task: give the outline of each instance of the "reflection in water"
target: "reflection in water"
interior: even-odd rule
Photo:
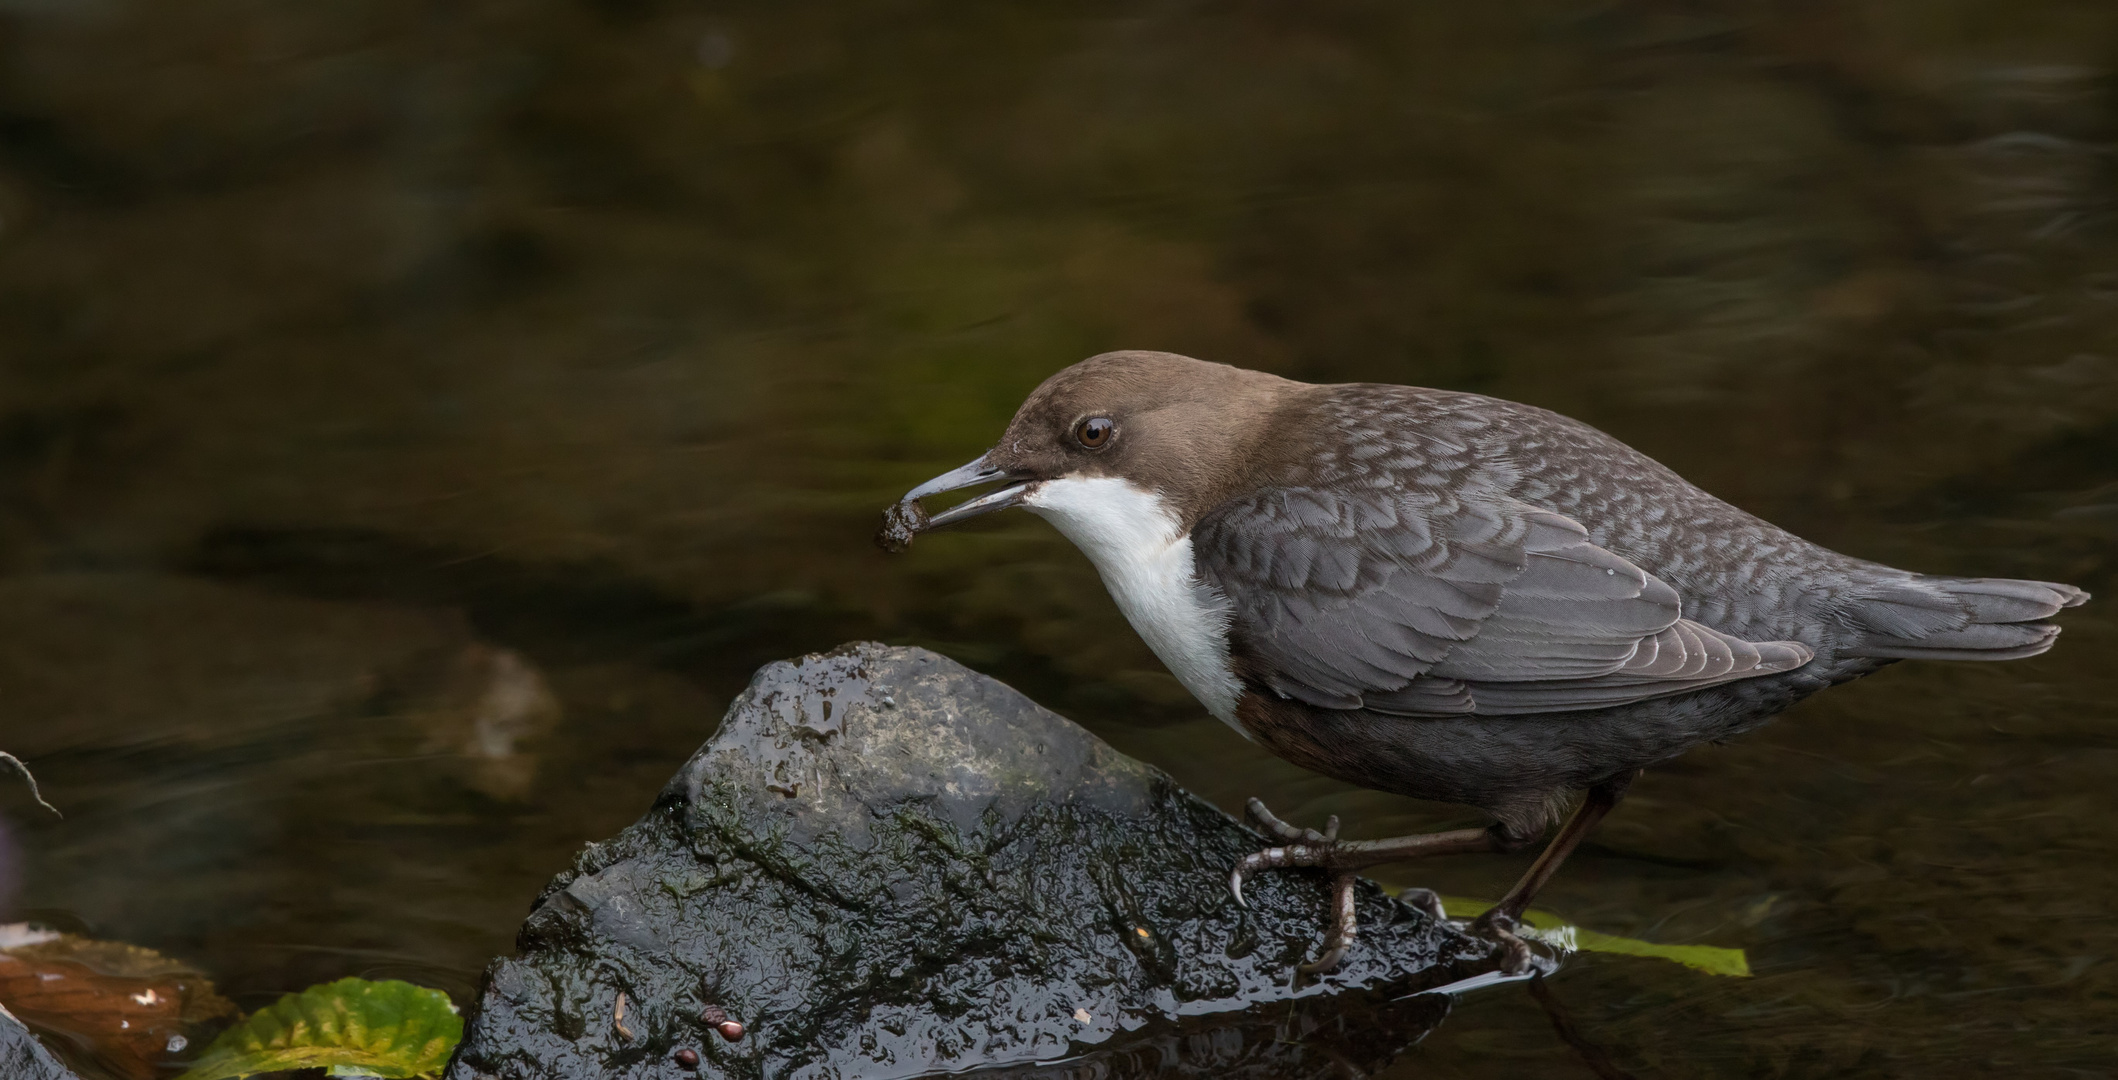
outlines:
[[[1277,1080],[1291,1077],[1360,1078],[1396,1059],[1447,1018],[1452,998],[1442,991],[1388,999],[1351,998],[1320,1007],[1314,1001],[1195,1023],[1171,1031],[1148,1032],[1117,1047],[1046,1065],[955,1074],[995,1080],[1116,1080],[1123,1078],[1170,1077],[1203,1080]]]
[[[465,787],[499,801],[520,802],[530,797],[537,779],[538,756],[525,747],[540,740],[561,722],[564,708],[541,674],[515,651],[473,642],[417,672],[398,693],[405,695],[415,725],[426,730],[422,753],[455,755],[465,763]]]
[[[1495,393],[1584,417],[1745,507],[1833,548],[1922,571],[2068,580],[2108,596],[2118,523],[2118,254],[2109,6],[1987,0],[1693,4],[934,8],[540,0],[434,9],[345,0],[289,5],[150,5],[6,4],[0,144],[0,747],[30,761],[64,821],[0,786],[0,810],[25,854],[18,912],[184,957],[247,1007],[338,975],[405,976],[465,995],[554,867],[635,818],[757,664],[863,635],[929,644],[1019,685],[1230,808],[1254,794],[1303,821],[1338,813],[1381,836],[1465,823],[1459,814],[1341,787],[1268,759],[1204,717],[1123,625],[1083,560],[1033,519],[934,536],[895,562],[868,547],[874,506],[973,454],[1044,374],[1104,347],[1168,348],[1319,381],[1381,379]],[[1667,964],[1579,956],[1557,980],[1576,1029],[1628,1073],[1791,1075],[2107,1069],[2110,1042],[2089,1009],[2118,989],[2111,920],[2112,623],[2097,604],[2076,613],[2053,654],[1986,670],[1908,664],[1816,700],[1736,746],[1701,751],[1645,777],[1547,901],[1584,924],[1650,940],[1747,947],[1757,976],[1713,981]],[[1518,986],[1476,992],[1386,1075],[1582,1075],[1587,1067]],[[1497,896],[1521,860],[1485,857],[1392,870],[1394,883]]]

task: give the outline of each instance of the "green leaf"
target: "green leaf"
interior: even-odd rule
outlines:
[[[1540,938],[1560,947],[1583,951],[1664,959],[1710,974],[1733,977],[1747,977],[1752,974],[1744,950],[1701,945],[1665,945],[1579,928],[1548,912],[1532,909],[1525,913],[1523,921],[1536,930]],[[1477,916],[1492,907],[1491,902],[1452,897],[1443,899],[1444,910],[1453,918]]]
[[[372,981],[350,978],[287,995],[222,1034],[179,1080],[230,1080],[259,1073],[308,1068],[327,1068],[333,1076],[371,1076],[401,1080],[438,1074],[462,1036],[463,1023],[446,994],[399,981]]]

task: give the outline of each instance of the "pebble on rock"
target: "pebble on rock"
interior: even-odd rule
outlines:
[[[701,1010],[700,1021],[715,1028],[726,1041],[733,1042],[740,1040],[745,1032],[744,1025],[729,1018],[721,1006],[709,1003]]]

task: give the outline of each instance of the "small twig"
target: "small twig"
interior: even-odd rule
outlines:
[[[28,785],[34,800],[41,806],[63,819],[64,814],[42,797],[37,781],[28,766],[13,754],[0,751],[0,759],[11,765],[21,773]]]

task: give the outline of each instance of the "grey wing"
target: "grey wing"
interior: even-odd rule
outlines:
[[[1618,555],[1592,544],[1578,522],[1510,499],[1466,500],[1429,490],[1286,488],[1269,489],[1215,509],[1193,532],[1194,556],[1201,577],[1229,600],[1233,632],[1264,662],[1269,690],[1321,707],[1421,716],[1534,714],[1602,708],[1800,667],[1811,651],[1795,642],[1749,643],[1683,618],[1677,591]]]

